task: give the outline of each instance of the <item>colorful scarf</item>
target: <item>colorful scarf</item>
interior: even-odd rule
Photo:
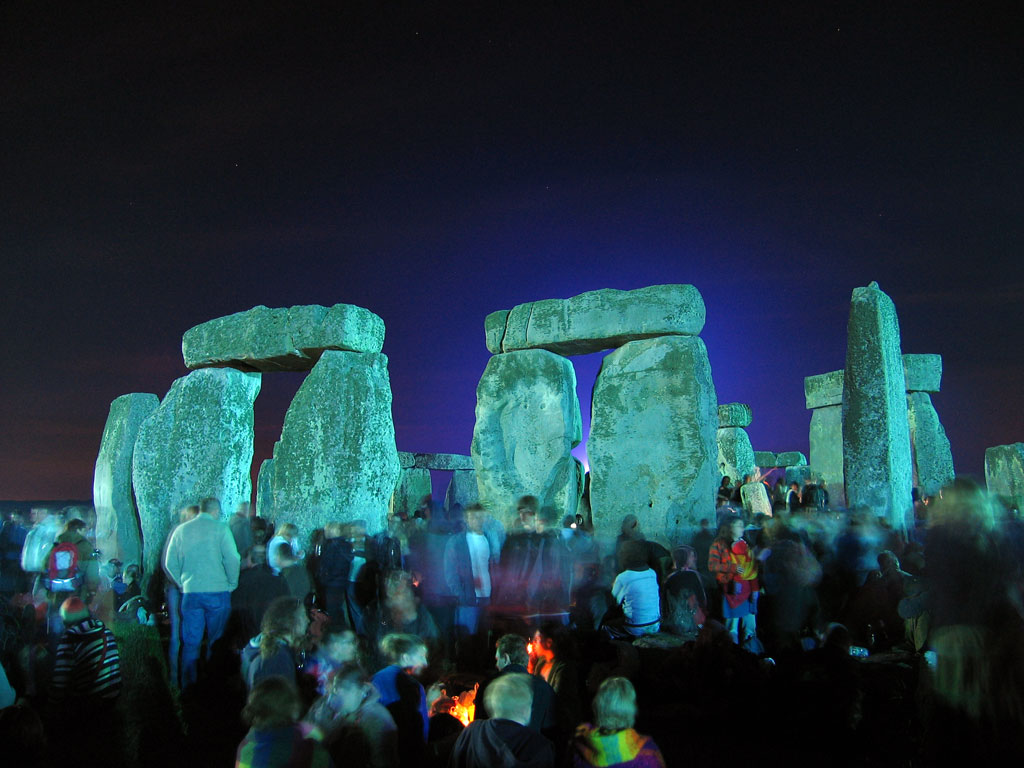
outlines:
[[[665,768],[664,758],[650,737],[641,735],[633,729],[626,729],[604,734],[599,729],[588,724],[577,727],[574,739],[574,748],[577,754],[576,764],[605,768],[611,766],[628,766],[632,768]]]

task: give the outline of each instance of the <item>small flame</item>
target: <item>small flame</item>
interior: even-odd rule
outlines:
[[[450,713],[464,725],[462,726],[468,726],[475,718],[475,704],[463,705],[456,700],[455,704],[451,709]]]
[[[527,644],[527,651],[528,655],[532,655],[533,653],[533,643],[531,642]]]

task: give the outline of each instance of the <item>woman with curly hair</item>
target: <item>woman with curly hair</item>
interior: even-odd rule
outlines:
[[[300,601],[291,597],[280,597],[271,602],[263,616],[260,634],[253,638],[242,653],[242,674],[250,691],[261,680],[274,675],[283,676],[294,684],[297,680],[297,672],[303,661],[302,649],[309,623],[307,612]]]

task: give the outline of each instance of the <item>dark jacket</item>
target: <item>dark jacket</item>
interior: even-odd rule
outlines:
[[[449,768],[552,768],[554,764],[554,752],[552,746],[543,736],[528,728],[510,720],[494,719],[472,722],[462,733],[456,742],[449,764]]]
[[[530,683],[533,695],[531,710],[531,717],[527,727],[550,738],[554,735],[557,729],[556,707],[557,703],[555,691],[542,677],[535,675],[529,675],[526,667],[518,664],[511,664],[502,669],[497,677],[507,674],[516,673],[527,675]],[[484,699],[482,690],[477,697],[477,719],[487,719],[489,715],[482,703]]]

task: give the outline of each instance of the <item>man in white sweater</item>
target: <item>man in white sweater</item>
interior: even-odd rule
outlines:
[[[204,633],[207,637],[207,659],[213,645],[223,634],[230,612],[230,594],[238,585],[240,557],[228,524],[220,521],[221,507],[217,498],[207,498],[200,503],[200,514],[193,519],[178,526],[171,535],[165,555],[165,571],[182,591],[181,615],[183,687],[195,683],[197,663]]]

